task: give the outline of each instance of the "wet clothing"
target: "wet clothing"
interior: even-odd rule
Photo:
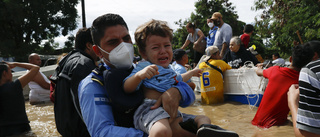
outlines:
[[[215,36],[218,29],[217,25],[216,27],[215,25],[213,28],[209,30],[209,35],[207,37],[207,46],[205,47],[213,46],[215,40]]]
[[[138,90],[142,84],[147,88],[156,90],[157,91],[162,93],[175,86],[179,86],[190,92],[187,93],[193,93],[188,95],[195,99],[195,96],[192,90],[189,85],[182,81],[183,80],[180,74],[177,74],[174,70],[170,64],[167,69],[161,66],[157,65],[158,69],[159,75],[156,75],[149,79],[147,78],[141,81],[136,90]],[[165,119],[170,117],[168,113],[166,113],[162,107],[152,110],[149,108],[155,104],[156,100],[152,100],[146,99],[144,101],[135,112],[134,115],[134,124],[135,128],[139,129],[149,134],[149,131],[154,123],[162,119]],[[131,77],[138,72],[150,65],[152,65],[149,61],[145,61],[143,62],[139,62],[132,72],[124,81]],[[175,64],[178,65],[180,64]],[[182,106],[185,107],[187,106]]]
[[[248,51],[242,46],[240,46],[240,50],[239,48],[238,52],[234,52],[230,51],[226,52],[225,57],[224,55],[223,60],[227,63],[233,68],[238,68],[242,66],[243,66],[246,61],[253,61],[251,62],[255,65],[259,62],[255,56],[249,51]]]
[[[151,107],[155,104],[157,100],[151,99],[145,99],[142,105],[140,105],[136,112],[134,116],[134,124],[136,129],[139,129],[149,134],[149,132],[154,123],[162,119],[170,118],[170,115],[161,107],[151,110],[150,107]],[[190,119],[193,119],[197,116],[183,113],[182,114],[179,110],[178,112],[178,117],[182,117],[183,118],[182,122],[185,122]]]
[[[300,73],[299,82],[300,97],[297,118],[297,128],[317,134],[320,134],[320,76],[319,74],[320,70],[319,63],[320,65],[320,61],[318,58],[318,60],[308,63],[304,69],[303,67]]]
[[[45,89],[43,88],[37,83],[33,81],[30,81],[28,84],[28,85],[30,89],[29,99],[30,103],[31,104],[35,103],[48,102],[50,101],[50,91],[49,89]],[[39,71],[39,72],[47,83],[50,83],[50,81],[43,73]]]
[[[157,90],[159,92],[164,92],[171,88],[172,87],[178,82],[182,81],[182,79],[181,75],[176,73],[170,64],[167,69],[161,66],[157,65],[158,69],[159,75],[156,75],[151,78],[150,79],[146,78],[140,82],[141,83],[137,86],[136,90],[140,89],[141,84],[143,84],[145,87]],[[141,70],[150,65],[152,65],[153,64],[148,61],[144,61],[138,63],[131,73],[124,81],[131,77]]]
[[[79,99],[82,115],[87,127],[90,134],[93,137],[98,136],[96,137],[104,136],[121,137],[128,136],[133,137],[137,137],[148,136],[140,130],[133,128],[133,121],[118,121],[120,120],[127,119],[123,117],[117,121],[115,119],[116,116],[121,114],[114,112],[112,106],[111,102],[111,98],[109,97],[107,89],[103,85],[104,82],[98,82],[91,77],[97,77],[100,79],[104,80],[103,75],[98,75],[92,71],[85,79],[83,79],[79,85],[78,93],[79,95]],[[179,87],[175,87],[179,89],[182,98],[181,99],[180,104],[187,104],[194,101],[191,97],[190,99],[185,90]],[[132,127],[122,127],[117,123],[122,123],[125,122],[132,122]],[[111,70],[108,66],[104,65],[106,69]],[[133,114],[131,116],[133,119]]]
[[[24,132],[29,131],[30,129],[29,121],[26,113],[25,104],[25,100],[23,94],[23,89],[19,80],[18,79],[11,82],[9,82],[4,84],[0,86],[0,136],[7,136],[20,134]]]
[[[94,61],[86,52],[79,50],[73,50],[59,62],[58,66],[55,73],[49,78],[56,84],[55,89],[55,94],[54,109],[56,126],[59,133],[63,136],[69,136],[73,137],[78,136],[90,136],[85,125],[80,116],[80,111],[78,95],[78,86],[81,80],[87,76],[96,66]]]
[[[269,79],[268,84],[265,91],[262,99],[255,116],[252,121],[251,123],[259,127],[265,128],[269,128],[272,126],[280,125],[284,124],[287,120],[287,116],[289,112],[287,93],[289,88],[292,84],[298,84],[299,73],[300,72],[295,70],[285,67],[274,66],[267,69],[263,70],[263,76],[268,79]]]
[[[185,67],[180,64],[175,64],[174,67],[175,72],[181,75],[182,74],[186,73],[187,71]],[[191,82],[190,78],[186,83],[187,83]]]
[[[223,91],[224,93],[223,84],[223,75],[217,70],[213,68],[206,64],[206,62],[202,62],[199,66],[199,69],[202,69],[202,75],[200,78],[201,84],[201,88],[200,93],[201,91],[201,97],[202,103],[208,104],[221,103],[224,101],[224,96]],[[217,60],[211,59],[207,62],[209,63],[214,66],[215,66],[221,70],[223,72],[232,68],[230,66],[222,60]]]

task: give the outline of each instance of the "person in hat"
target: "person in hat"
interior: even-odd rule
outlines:
[[[231,39],[233,34],[232,33],[232,27],[228,24],[223,21],[223,17],[221,13],[219,12],[214,12],[211,18],[212,22],[213,20],[214,26],[217,26],[219,28],[216,33],[215,37],[215,41],[214,41],[213,45],[218,47],[221,52],[220,51],[220,56],[223,57],[229,50],[228,48],[230,43],[230,39]]]
[[[225,62],[221,59],[220,52],[217,46],[211,46],[206,49],[206,54],[204,58],[204,62],[202,62],[199,66],[199,68],[203,70],[202,75],[200,78],[201,84],[201,97],[202,103],[208,104],[221,103],[224,101],[223,92],[223,72],[232,68]]]
[[[186,65],[188,62],[188,58],[187,51],[186,51],[182,49],[178,49],[176,50],[175,50],[173,54],[173,58],[175,59],[176,63],[174,66],[174,70],[179,74],[183,74],[187,72]],[[186,83],[194,90],[196,86],[195,83],[191,82],[190,78]]]

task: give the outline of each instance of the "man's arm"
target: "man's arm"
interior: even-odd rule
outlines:
[[[50,89],[50,83],[47,82],[43,77],[39,71],[35,77],[34,77],[32,81],[36,82],[38,84],[43,88],[46,89]]]
[[[91,77],[86,77],[79,85],[79,98],[80,106],[83,118],[89,132],[92,137],[128,137],[126,136],[135,137],[142,137],[145,135],[142,131],[132,128],[128,128],[116,126],[115,123],[112,111],[112,109],[105,90],[103,86],[91,80]]]
[[[224,55],[226,50],[228,47],[227,43],[226,42],[222,44],[222,48],[220,54],[221,57],[223,57],[223,55]]]
[[[296,137],[319,137],[320,135],[319,135],[297,128],[297,119],[299,96],[299,89],[297,84],[293,84],[289,89],[288,93],[287,91],[288,99],[288,106],[291,112],[292,117],[292,121],[294,130]]]
[[[20,82],[22,87],[26,86],[36,75],[36,74],[40,72],[39,71],[40,67],[36,65],[28,63],[24,63],[12,62],[6,62],[9,66],[10,68],[19,67],[24,68],[29,70],[29,72],[23,75],[18,78]]]
[[[177,112],[179,105],[182,107],[186,107],[193,103],[195,100],[195,96],[193,90],[189,90],[183,86],[181,86],[179,85],[180,81],[178,84],[178,85],[169,89],[161,95],[155,104],[151,108],[151,109],[155,109],[159,107],[162,104],[163,107],[170,116],[171,118],[175,118],[177,116]],[[169,120],[172,121],[172,119]]]

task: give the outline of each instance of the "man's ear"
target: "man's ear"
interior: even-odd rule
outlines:
[[[92,44],[88,42],[86,44],[86,48],[89,50],[93,49],[92,48]]]
[[[92,48],[97,56],[99,57],[103,56],[102,55],[98,47],[96,46],[98,45],[93,45]]]

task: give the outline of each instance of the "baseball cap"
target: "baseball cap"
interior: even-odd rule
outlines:
[[[210,47],[206,48],[205,52],[206,54],[204,59],[206,62],[209,58],[210,60],[211,55],[212,55],[220,50],[218,48],[217,46],[208,46]]]
[[[177,49],[175,50],[174,50],[173,54],[173,58],[176,60],[180,60],[183,56],[189,52],[188,50],[186,51],[182,49]]]
[[[220,12],[215,12],[214,14],[213,12],[211,19],[214,20],[220,17],[221,19],[222,17],[222,16]]]

